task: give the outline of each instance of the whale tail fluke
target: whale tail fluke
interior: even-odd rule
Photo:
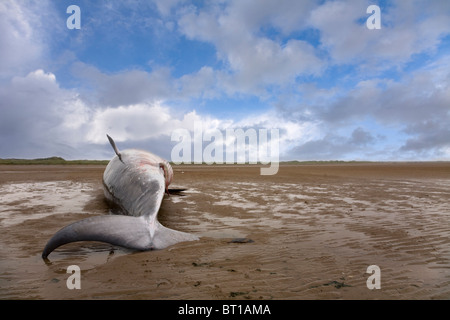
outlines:
[[[69,225],[60,230],[49,240],[42,253],[42,258],[46,259],[51,252],[58,247],[72,242],[83,241],[96,241],[105,242],[110,244],[141,251],[153,249],[162,249],[179,242],[197,240],[196,236],[164,227],[157,221],[154,232],[150,232],[150,227],[147,220],[143,217],[136,217],[116,215],[110,215],[108,216],[100,216],[84,219]]]
[[[106,216],[98,216],[81,220],[73,223],[61,229],[49,240],[42,253],[42,258],[46,259],[51,252],[58,247],[72,242],[83,241],[97,241],[104,242],[125,247],[131,247],[139,250],[143,250],[147,249],[151,242],[148,230],[140,218],[127,216],[112,215]],[[133,232],[128,231],[133,229]]]
[[[154,249],[162,249],[180,242],[191,241],[199,240],[199,238],[192,234],[183,232],[168,228],[157,222],[154,235],[152,239],[152,245]]]

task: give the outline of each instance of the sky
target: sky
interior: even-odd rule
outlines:
[[[327,160],[420,161],[450,160],[450,1],[436,0],[363,1],[237,0],[198,1],[176,0],[105,0],[91,1],[61,0],[0,0],[0,158],[36,158],[59,156],[68,159],[109,159],[114,155],[105,134],[112,136],[120,149],[133,148],[145,149],[170,160],[172,150],[180,141],[172,139],[173,132],[183,129],[192,134],[192,148],[195,140],[194,130],[201,123],[203,133],[223,133],[227,130],[243,130],[278,129],[279,160]],[[75,12],[66,10],[71,4],[80,7],[80,28],[69,29],[67,23]],[[374,12],[366,10],[371,4],[380,7],[380,29],[367,28],[367,20],[372,21]],[[227,147],[229,141],[199,135],[204,147],[216,143]]]

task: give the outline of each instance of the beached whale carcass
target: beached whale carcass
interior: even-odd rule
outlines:
[[[161,249],[180,242],[198,240],[197,236],[167,228],[160,224],[157,219],[158,212],[165,193],[172,180],[173,172],[169,162],[151,153],[139,150],[131,149],[119,152],[112,138],[107,135],[116,155],[108,164],[103,174],[103,184],[106,197],[120,207],[122,215],[109,215],[92,217],[71,224],[58,231],[48,242],[43,251],[42,255],[44,259],[56,248],[65,244],[78,241],[99,241],[137,250]]]

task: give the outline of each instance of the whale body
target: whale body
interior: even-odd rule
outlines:
[[[108,164],[103,175],[103,185],[105,197],[119,207],[121,215],[109,215],[92,217],[75,222],[61,229],[49,240],[42,253],[42,258],[46,259],[51,252],[58,247],[65,244],[78,241],[100,241],[127,248],[141,251],[165,248],[179,242],[199,240],[195,235],[166,228],[156,219],[164,196],[168,191],[168,187],[172,180],[173,172],[169,162],[152,153],[140,150],[130,149],[119,152],[112,138],[107,135],[116,155]]]

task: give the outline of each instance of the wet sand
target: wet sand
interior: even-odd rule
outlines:
[[[103,198],[102,183],[103,166],[0,166],[0,299],[450,299],[450,163],[348,163],[344,164],[292,165],[281,166],[277,175],[261,177],[258,166],[231,165],[217,166],[174,166],[174,179],[172,187],[186,187],[186,192],[164,198],[159,215],[160,222],[167,227],[201,236],[200,241],[181,243],[159,251],[136,252],[96,242],[82,242],[66,245],[55,250],[46,264],[41,257],[42,249],[53,234],[67,224],[87,217],[108,214],[109,209]],[[81,269],[81,290],[69,290],[66,285],[69,265],[78,265]],[[371,275],[365,271],[371,265],[378,265],[381,271],[381,289],[368,290],[366,282]],[[251,241],[233,242],[237,238],[244,238]]]

